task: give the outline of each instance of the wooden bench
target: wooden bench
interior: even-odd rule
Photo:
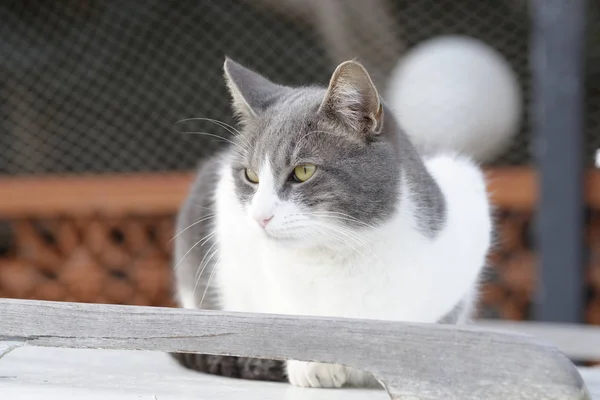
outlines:
[[[0,356],[22,346],[26,346],[0,361],[0,398],[39,399],[134,399],[231,399],[240,397],[262,399],[383,399],[384,391],[307,389],[293,388],[288,385],[240,381],[192,373],[176,366],[162,352],[189,352],[339,363],[360,368],[373,374],[383,385],[392,399],[414,400],[453,399],[544,399],[569,400],[600,399],[600,369],[577,369],[569,359],[552,345],[543,344],[526,335],[496,331],[486,326],[460,327],[343,319],[315,318],[145,307],[0,299]],[[101,350],[36,349],[29,346]],[[150,352],[130,354],[124,350],[144,350]]]

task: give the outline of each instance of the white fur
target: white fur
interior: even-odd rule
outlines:
[[[389,105],[414,144],[426,151],[452,150],[472,156],[481,162],[489,162],[505,150],[520,127],[522,112],[521,90],[516,74],[501,54],[481,41],[473,38],[450,35],[430,39],[418,45],[402,57],[392,72],[386,92]]]
[[[490,212],[482,172],[468,160],[449,156],[440,156],[427,161],[427,167],[440,186],[446,198],[448,208],[446,225],[434,240],[428,239],[415,229],[416,222],[408,192],[417,189],[404,185],[397,212],[389,222],[374,229],[364,229],[359,235],[343,230],[332,220],[320,219],[302,214],[302,207],[292,201],[284,202],[277,198],[268,162],[259,171],[260,187],[248,210],[237,201],[227,160],[223,165],[216,193],[216,233],[219,244],[220,261],[213,284],[217,285],[222,309],[234,311],[345,317],[435,323],[464,298],[474,299],[479,275],[484,265],[491,234]],[[310,363],[289,362],[287,375],[293,384],[301,386],[321,386],[362,385],[369,384],[369,378],[360,372],[343,367]],[[273,220],[263,230],[252,216],[263,213],[274,213]],[[335,242],[332,237],[338,238],[336,247],[321,244]]]

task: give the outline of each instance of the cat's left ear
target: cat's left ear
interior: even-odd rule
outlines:
[[[366,69],[359,63],[355,61],[346,61],[338,66],[331,77],[328,89],[318,111],[337,119],[351,129],[367,135],[380,133],[383,125],[383,108],[377,91]]]
[[[232,104],[234,111],[240,119],[242,123],[246,123],[251,119],[262,113],[266,109],[280,98],[288,88],[276,84],[259,74],[226,57],[223,68],[226,82],[232,97]]]

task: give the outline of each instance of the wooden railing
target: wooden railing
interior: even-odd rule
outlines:
[[[84,215],[92,213],[100,213],[104,215],[145,214],[173,213],[177,211],[188,190],[193,178],[193,173],[163,173],[143,174],[128,174],[98,175],[69,177],[59,176],[15,178],[0,178],[0,218],[33,217],[53,216],[63,214],[74,215]],[[538,199],[537,176],[534,169],[524,167],[487,168],[486,173],[491,200],[496,207],[529,210],[534,208]],[[592,170],[586,175],[586,201],[590,207],[600,209],[600,171]]]
[[[209,354],[334,363],[350,366],[369,372],[379,380],[392,399],[451,400],[559,399],[564,400],[587,400],[592,399],[578,371],[565,356],[553,347],[538,343],[526,336],[489,331],[479,328],[442,325],[273,315],[158,308],[12,300],[0,300],[0,355],[22,345],[57,347],[141,350],[172,352],[200,352]]]

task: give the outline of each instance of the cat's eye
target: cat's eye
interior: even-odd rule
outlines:
[[[245,170],[245,174],[246,178],[248,181],[256,184],[259,182],[259,178],[257,174],[253,170],[246,168]]]
[[[312,164],[306,164],[295,167],[292,175],[292,179],[297,182],[305,182],[313,176],[316,171],[317,167]]]

